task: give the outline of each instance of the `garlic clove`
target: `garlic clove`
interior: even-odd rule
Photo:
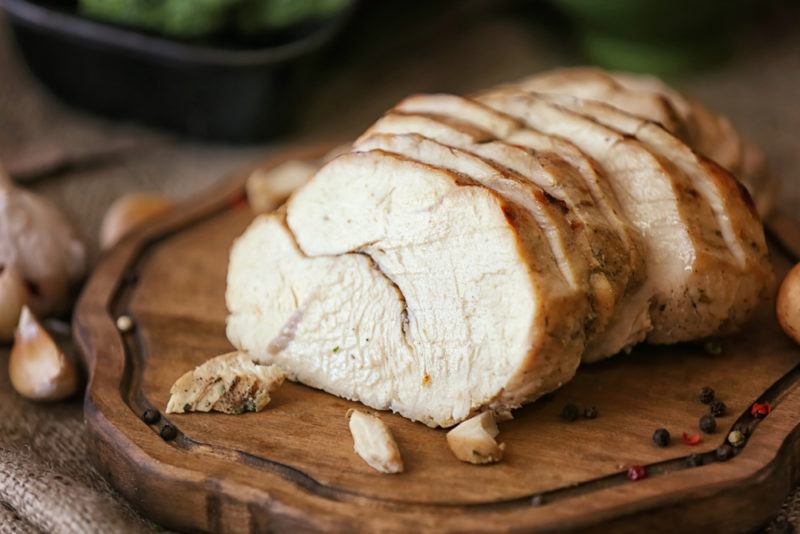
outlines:
[[[776,301],[776,313],[778,321],[784,332],[796,342],[800,344],[800,264],[796,264],[788,273],[782,282],[779,289]]]
[[[24,281],[17,270],[14,266],[10,266],[0,267],[0,342],[7,342],[13,339],[15,330],[19,320],[21,310],[28,300],[28,292]]]
[[[27,306],[23,305],[9,361],[9,373],[12,386],[21,396],[38,401],[53,401],[65,399],[76,393],[79,387],[80,377],[76,363],[65,355],[51,336],[38,321]]]
[[[122,196],[113,203],[104,216],[100,228],[100,245],[102,249],[110,248],[137,227],[159,215],[171,210],[175,205],[172,201],[160,195],[141,193]]]
[[[304,161],[290,160],[270,169],[258,169],[249,176],[246,183],[246,191],[249,204],[255,213],[266,213],[272,211],[285,201],[294,190],[305,184],[318,169],[318,166]]]
[[[357,454],[370,466],[380,472],[390,474],[402,472],[404,467],[399,449],[388,427],[379,418],[357,410],[350,410],[347,414],[349,421],[349,428],[354,440],[354,448]]]
[[[28,294],[26,304],[40,316],[47,316],[65,311],[69,302],[73,285],[81,279],[85,271],[87,259],[86,249],[73,227],[55,204],[38,194],[8,184],[0,186],[0,265],[13,265],[26,283]]]
[[[492,412],[484,412],[463,422],[447,433],[447,442],[452,451],[459,460],[470,463],[477,464],[493,463],[501,460],[505,449],[505,444],[498,444],[495,439],[499,432]]]

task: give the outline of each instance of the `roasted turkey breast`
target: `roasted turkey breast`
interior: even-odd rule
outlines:
[[[735,177],[692,144],[692,117],[702,117],[690,103],[644,79],[588,69],[553,73],[487,91],[472,98],[443,94],[410,96],[380,118],[345,153],[327,162],[278,212],[259,216],[233,246],[227,278],[228,336],[232,344],[261,363],[278,364],[293,379],[378,409],[388,409],[431,426],[451,426],[484,409],[501,415],[558,387],[571,378],[579,364],[611,356],[640,342],[675,343],[724,333],[743,323],[770,288],[771,275],[762,225],[748,194]]]

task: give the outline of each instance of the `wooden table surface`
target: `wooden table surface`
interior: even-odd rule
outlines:
[[[394,102],[412,92],[437,91],[467,92],[555,66],[581,62],[562,29],[544,28],[530,13],[506,7],[489,13],[486,1],[467,1],[454,10],[425,17],[406,13],[399,21],[377,11],[349,31],[320,69],[317,83],[309,89],[294,132],[271,144],[236,147],[195,142],[134,125],[114,123],[77,112],[53,100],[29,75],[16,54],[8,28],[0,18],[0,163],[19,176],[40,176],[31,186],[53,199],[74,219],[95,251],[98,224],[107,205],[121,194],[140,190],[160,191],[178,200],[211,185],[228,172],[286,144],[352,138]],[[23,401],[11,392],[6,372],[7,350],[0,349],[0,404],[7,413],[0,420],[0,525],[12,525],[22,531],[86,531],[102,523],[119,531],[141,529],[143,524],[85,463],[80,400],[44,407]],[[779,205],[800,218],[800,51],[800,11],[780,6],[776,12],[759,20],[742,37],[741,49],[732,61],[711,71],[688,76],[675,83],[730,117],[740,130],[763,145],[773,172],[784,182]],[[781,517],[800,527],[800,492],[796,491],[787,498]],[[96,158],[106,151],[111,157]]]

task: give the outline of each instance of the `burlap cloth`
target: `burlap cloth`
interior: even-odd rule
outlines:
[[[442,17],[392,34],[393,21],[365,29],[363,36],[350,37],[340,48],[335,68],[323,68],[319,81],[307,99],[293,140],[342,139],[356,134],[388,106],[410,92],[435,90],[470,91],[554,65],[576,62],[575,56],[552,34],[537,32],[530,22],[501,13],[490,17],[477,10],[464,9],[455,16]],[[106,146],[124,146],[126,151],[101,166],[68,172],[36,182],[33,187],[54,199],[77,222],[89,242],[95,243],[99,220],[108,204],[122,193],[143,190],[161,191],[178,199],[207,186],[236,167],[264,156],[275,145],[238,148],[191,143],[131,126],[117,125],[72,111],[53,100],[29,75],[16,56],[8,31],[0,17],[0,162],[14,170],[36,169],[42,158],[57,156],[75,158]],[[0,532],[120,532],[158,529],[133,512],[91,467],[86,458],[81,400],[43,406],[22,400],[10,388],[7,373],[8,349],[0,352]],[[747,38],[743,52],[731,64],[683,81],[682,86],[727,114],[747,135],[762,142],[775,173],[785,181],[780,205],[796,213],[800,194],[800,41],[798,12],[789,9],[761,23]],[[800,526],[800,490],[789,495],[778,518]],[[366,46],[357,39],[371,39],[379,33],[381,46]],[[773,522],[771,530],[786,525]]]

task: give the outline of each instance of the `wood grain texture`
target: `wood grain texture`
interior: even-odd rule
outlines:
[[[702,528],[711,531],[744,530],[758,525],[775,512],[797,477],[800,454],[800,351],[779,330],[770,304],[740,333],[722,341],[722,355],[708,355],[700,345],[637,348],[633,353],[580,369],[576,378],[550,398],[515,412],[515,420],[502,423],[500,439],[507,443],[507,458],[498,465],[478,467],[461,463],[449,452],[443,433],[387,413],[379,414],[395,435],[404,457],[407,472],[391,477],[374,472],[354,454],[344,415],[355,404],[297,384],[284,385],[264,412],[231,417],[219,414],[170,415],[168,420],[180,430],[177,440],[165,443],[157,433],[167,419],[149,426],[139,419],[145,408],[164,409],[173,380],[208,358],[230,349],[224,334],[224,291],[229,247],[253,217],[241,202],[243,174],[144,229],[105,256],[87,286],[77,309],[75,330],[91,373],[85,406],[93,459],[110,481],[148,517],[173,528],[228,532],[276,530],[409,531],[606,530],[629,532]],[[681,442],[681,432],[697,433],[697,419],[708,410],[695,399],[699,388],[709,385],[728,406],[728,415],[718,419],[719,429],[693,448]],[[713,452],[736,422],[753,428],[746,446],[730,462],[713,461]],[[566,401],[599,409],[599,418],[566,423],[557,417]],[[776,231],[789,243],[772,250],[780,273],[788,267],[791,246],[800,247],[788,224]],[[757,422],[748,413],[750,404],[766,398],[776,407],[770,416]],[[660,450],[650,440],[657,427],[666,427],[673,435],[672,446]],[[114,327],[115,316],[131,314],[138,328],[122,336]],[[288,152],[271,162],[320,156],[326,147]],[[634,464],[648,465],[649,478],[628,482],[624,470]],[[707,465],[688,469],[684,458],[691,453],[704,453]]]

